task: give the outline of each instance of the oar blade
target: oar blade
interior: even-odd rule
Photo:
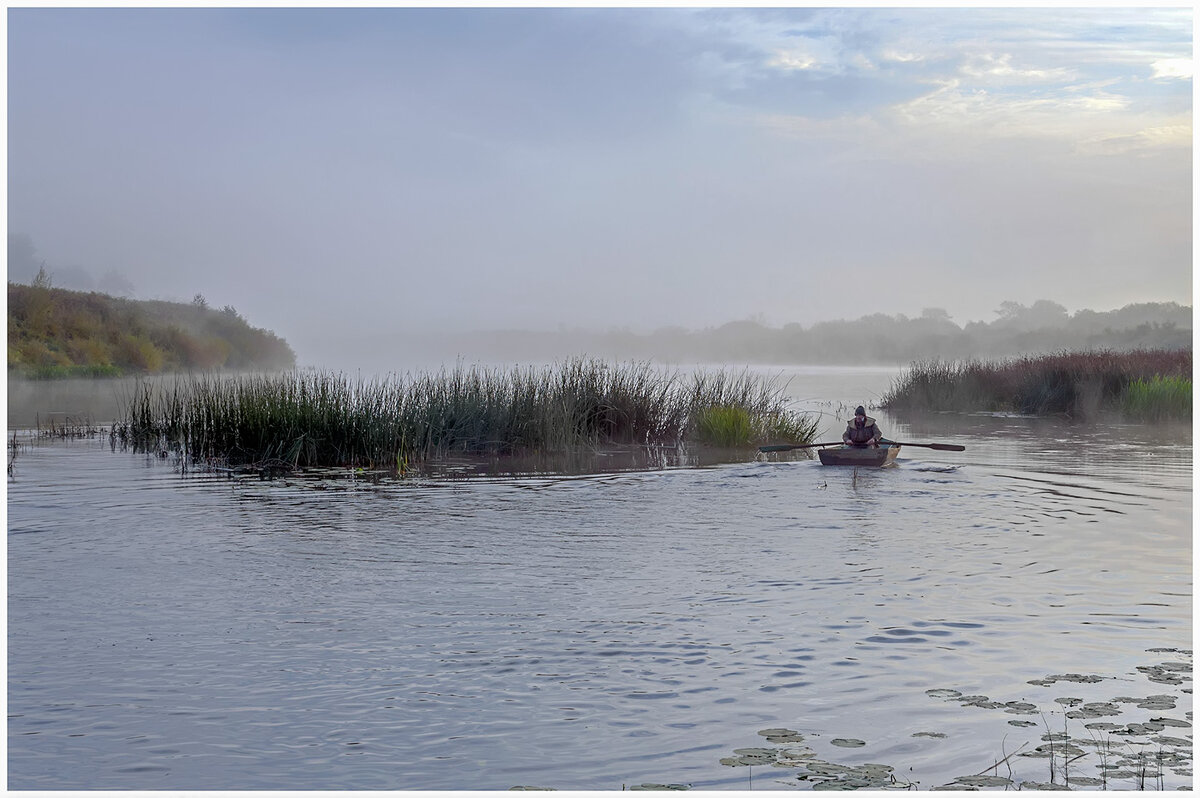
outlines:
[[[966,446],[960,445],[948,444],[932,443],[927,446],[932,449],[946,451],[954,451],[958,452],[965,451]]]

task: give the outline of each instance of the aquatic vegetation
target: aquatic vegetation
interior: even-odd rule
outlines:
[[[36,417],[35,429],[37,438],[46,439],[75,439],[96,438],[106,430],[96,424],[93,419],[86,417],[72,417],[67,414],[57,419],[53,414],[43,421],[40,414]]]
[[[687,375],[653,369],[647,364],[615,365],[592,359],[574,359],[551,368],[514,367],[507,370],[460,366],[436,373],[365,379],[327,372],[292,372],[272,375],[179,377],[172,384],[141,382],[127,400],[123,420],[113,428],[113,440],[139,451],[164,450],[182,452],[189,460],[235,464],[279,462],[293,468],[326,466],[380,468],[402,472],[415,464],[449,456],[495,456],[556,452],[606,445],[670,446],[707,442],[706,436],[734,432],[739,445],[751,445],[767,439],[807,442],[815,432],[816,421],[788,409],[781,384],[747,373],[703,372]]]
[[[975,772],[956,776],[929,789],[913,780],[912,769],[879,763],[851,764],[823,758],[818,751],[820,743],[839,748],[870,750],[870,741],[842,736],[823,741],[822,735],[781,728],[766,729],[758,732],[772,747],[734,749],[733,755],[719,760],[722,765],[737,767],[765,766],[792,771],[782,783],[796,780],[815,790],[902,789],[960,790],[986,788],[1053,790],[1100,787],[1106,789],[1164,789],[1175,784],[1190,788],[1192,761],[1191,713],[1185,719],[1160,716],[1123,723],[1091,718],[1122,715],[1127,707],[1165,711],[1176,709],[1176,695],[1156,695],[1143,698],[1123,696],[1106,701],[1091,701],[1071,696],[1055,697],[1053,709],[1027,699],[1000,700],[947,687],[926,689],[929,699],[956,703],[965,708],[999,711],[1008,714],[1037,716],[1040,722],[1022,719],[1008,720],[1008,725],[1036,735],[1011,747],[1008,733],[1001,733],[1001,754]],[[1178,686],[1191,679],[1191,652],[1183,649],[1155,649],[1151,651],[1178,655],[1171,661],[1135,669],[1149,680],[1169,675],[1179,678]],[[1064,682],[1080,685],[1097,685],[1118,679],[1091,674],[1067,673],[1027,681],[1040,689]],[[935,748],[949,736],[943,732],[919,731],[910,735]],[[896,779],[897,770],[908,773],[907,780]],[[1180,688],[1181,693],[1190,694],[1190,688]]]
[[[1192,359],[1191,350],[1143,350],[1132,352],[1082,352],[1015,358],[999,361],[915,362],[892,386],[881,402],[888,409],[1020,412],[1026,414],[1063,414],[1085,418],[1106,412],[1123,413],[1133,418],[1158,419],[1191,419],[1191,379]]]
[[[1179,376],[1156,376],[1149,379],[1138,378],[1127,384],[1121,397],[1121,409],[1125,416],[1154,421],[1172,418],[1190,418],[1192,405],[1192,379]]]

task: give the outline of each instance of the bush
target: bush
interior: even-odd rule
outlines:
[[[1130,384],[1158,379],[1185,381],[1190,396],[1192,358],[1190,350],[1143,350],[1129,353],[1099,352],[1062,353],[1038,357],[1030,356],[993,362],[946,363],[938,361],[913,364],[884,396],[882,405],[890,409],[975,411],[1005,411],[1029,414],[1063,414],[1075,417],[1087,417],[1106,412],[1123,412],[1126,406],[1136,407],[1139,399],[1126,399]],[[1180,402],[1158,403],[1179,412]],[[1165,389],[1141,388],[1140,392]],[[1190,399],[1187,411],[1190,417]]]

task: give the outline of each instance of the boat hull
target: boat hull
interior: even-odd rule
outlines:
[[[882,445],[878,447],[855,447],[847,446],[817,450],[822,465],[858,466],[863,467],[880,467],[892,464],[895,460],[901,447],[897,445]]]

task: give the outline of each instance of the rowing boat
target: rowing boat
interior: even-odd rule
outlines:
[[[901,447],[897,444],[884,444],[877,447],[864,447],[846,446],[818,449],[818,455],[823,465],[833,465],[875,467],[885,466],[893,463]]]

